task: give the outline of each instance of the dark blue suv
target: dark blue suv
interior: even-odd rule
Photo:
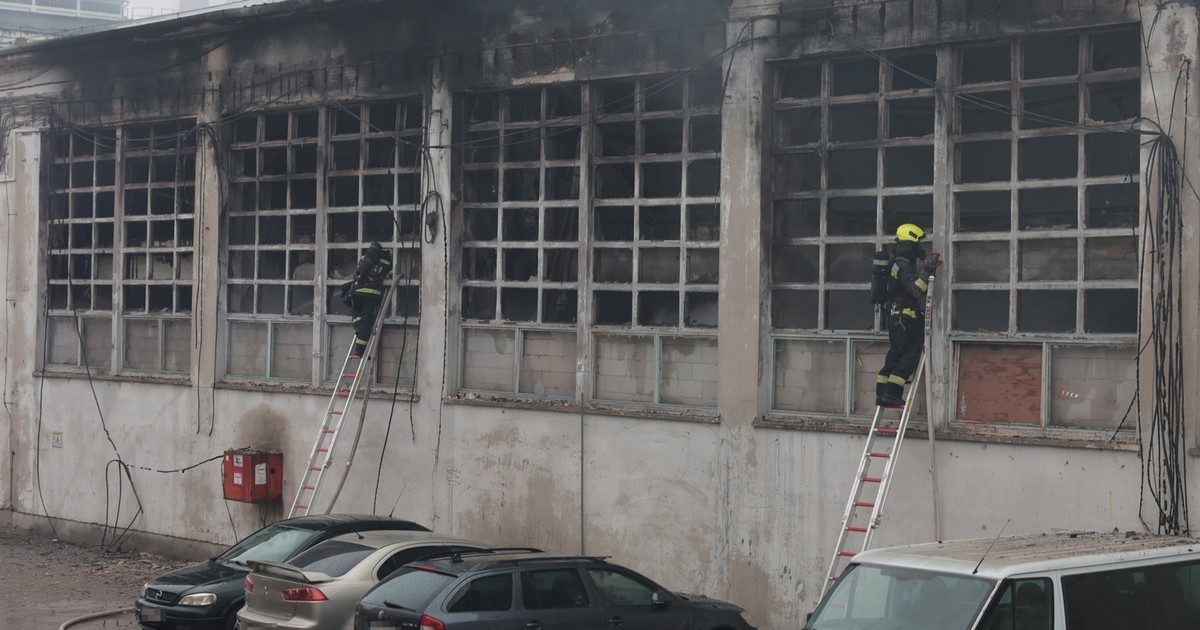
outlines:
[[[354,629],[401,628],[409,630],[570,630],[621,628],[629,630],[754,630],[750,616],[739,606],[713,599],[672,593],[640,574],[597,557],[557,556],[541,553],[506,553],[500,550],[484,550],[426,560],[403,567],[366,594],[357,606]]]

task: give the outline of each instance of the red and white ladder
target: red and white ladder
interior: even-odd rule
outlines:
[[[906,392],[898,423],[892,427],[884,424],[885,406],[876,407],[862,454],[845,508],[835,549],[823,587],[822,595],[838,579],[845,564],[860,553],[869,549],[873,533],[881,524],[884,506],[924,373],[929,349],[933,289],[935,276],[931,274],[927,280],[925,315],[926,325],[922,355]],[[931,444],[933,437],[931,428],[930,433]]]

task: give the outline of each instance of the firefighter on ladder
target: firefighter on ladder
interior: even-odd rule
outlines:
[[[343,300],[348,300],[352,313],[352,323],[355,335],[352,356],[360,359],[365,351],[381,305],[386,281],[391,275],[393,265],[390,254],[377,242],[373,242],[357,263],[354,279],[348,285]]]
[[[913,224],[903,224],[896,230],[896,244],[890,253],[880,252],[874,261],[877,281],[873,283],[873,301],[881,304],[889,338],[889,347],[884,364],[877,377],[876,405],[891,407],[904,405],[904,389],[917,369],[923,350],[925,322],[924,307],[927,288],[926,278],[932,275],[940,262],[939,254],[934,253],[927,256],[921,245],[926,236],[923,229]]]

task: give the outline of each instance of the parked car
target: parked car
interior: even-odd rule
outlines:
[[[239,626],[244,630],[269,629],[349,630],[353,628],[355,607],[360,598],[378,582],[406,564],[438,553],[468,551],[485,548],[483,543],[426,532],[377,531],[347,534],[332,538],[310,548],[285,563],[269,561],[250,561],[251,573],[245,577],[246,604],[237,615]]]
[[[619,627],[625,630],[754,630],[749,614],[733,604],[697,596],[674,594],[640,574],[597,557],[561,556],[536,553],[483,553],[466,553],[415,563],[400,570],[366,594],[357,607],[354,629],[407,628],[414,630],[577,630]]]
[[[1078,533],[1041,535],[935,543],[868,551],[855,556],[804,626],[808,630],[924,629],[959,630],[1173,629],[1200,628],[1200,540],[1149,535]]]
[[[409,521],[370,515],[314,515],[280,521],[259,530],[237,543],[223,553],[204,562],[168,573],[152,580],[144,586],[142,596],[136,600],[135,609],[141,628],[156,630],[229,630],[234,628],[236,613],[242,606],[244,598],[244,577],[249,571],[246,563],[253,560],[286,561],[321,541],[346,533],[377,530],[428,531],[425,527]]]

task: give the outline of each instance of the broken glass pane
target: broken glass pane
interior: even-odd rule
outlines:
[[[104,191],[97,191],[95,197],[95,216],[99,218],[110,218],[114,216],[115,206],[115,193]],[[183,188],[180,192],[185,199],[190,201],[191,197],[187,193],[192,192],[192,188]],[[185,212],[190,213],[190,208],[181,208],[181,212]]]
[[[394,131],[397,127],[397,107],[393,104],[373,104],[368,106],[368,122],[372,131]]]
[[[879,90],[878,63],[874,58],[855,58],[831,62],[830,66],[832,75],[831,88],[831,95],[836,96],[871,93]]]
[[[463,176],[463,184],[464,202],[484,202],[497,200],[498,188],[498,181],[497,172],[493,170],[465,170]]]
[[[674,77],[669,76],[655,80],[643,81],[642,91],[640,97],[644,100],[643,107],[646,112],[677,110],[682,107],[683,97],[683,84]]]
[[[508,107],[507,112],[507,121],[533,121],[541,118],[541,88],[524,88],[507,92]]]
[[[644,283],[669,283],[673,284],[679,282],[680,261],[680,249],[673,248],[644,248],[639,251],[638,281]]]
[[[639,230],[638,239],[644,241],[672,241],[680,239],[680,211],[679,206],[645,206],[641,208],[639,219]]]
[[[869,282],[872,274],[872,267],[871,260],[876,248],[871,244],[830,244],[826,246],[826,282]]]
[[[493,122],[498,120],[498,100],[496,95],[492,94],[478,94],[470,97],[466,108],[468,112],[467,117],[470,122]]]
[[[144,280],[149,278],[149,270],[146,255],[142,253],[125,254],[124,263],[124,278],[129,279]],[[65,266],[67,257],[55,256],[51,258],[63,259],[59,261],[52,260],[52,265],[61,264]],[[75,278],[86,278],[89,276],[82,276],[76,275]],[[65,271],[61,277],[66,278]],[[52,272],[51,278],[56,277]]]
[[[1139,270],[1137,236],[1118,236],[1116,237],[1090,238],[1085,241],[1085,280],[1110,280],[1137,279]]]
[[[1133,333],[1137,331],[1137,312],[1138,300],[1137,289],[1093,289],[1084,291],[1085,310],[1084,315],[1084,331],[1091,333]]]
[[[358,258],[358,254],[356,250],[331,249],[328,253],[328,268],[330,277],[339,280],[347,280],[353,277]]]
[[[965,142],[957,144],[958,161],[958,183],[972,183],[1009,180],[1011,172],[1011,146],[1008,140],[995,141]]]
[[[391,205],[395,203],[395,198],[394,182],[393,175],[367,175],[363,177],[363,205]]]
[[[462,275],[464,280],[494,280],[496,276],[496,250],[489,248],[463,248]]]
[[[1038,239],[1021,241],[1019,251],[1019,280],[1026,281],[1076,280],[1077,276],[1077,244],[1075,239]]]
[[[541,138],[539,129],[517,129],[507,131],[504,136],[505,153],[503,158],[507,162],[525,162],[538,161],[541,156]]]
[[[634,241],[634,209],[630,207],[609,207],[601,206],[594,209],[594,226],[597,240],[604,241]]]
[[[1025,88],[1020,91],[1024,109],[1021,115],[1021,129],[1033,129],[1071,125],[1076,124],[1079,118],[1078,90],[1075,84]]]
[[[71,167],[72,187],[79,188],[91,187],[93,184],[93,162],[76,162]],[[172,158],[171,167],[173,168],[174,162]]]
[[[285,289],[283,285],[258,285],[258,294],[257,313],[264,314],[284,314],[284,299]]]
[[[636,100],[634,95],[636,87],[634,81],[614,81],[600,84],[598,88],[598,94],[601,108],[604,113],[609,114],[635,111],[634,107]]]
[[[295,138],[315,138],[318,134],[319,123],[317,111],[308,111],[295,113],[296,127]]]
[[[718,294],[714,292],[687,292],[685,296],[685,325],[690,327],[715,328],[718,323]]]
[[[93,195],[89,192],[83,193],[74,193],[71,198],[72,206],[72,218],[91,218],[94,212],[93,199]]]
[[[89,249],[92,245],[92,225],[85,223],[71,224],[71,230],[70,247],[77,249]],[[67,227],[65,226],[54,226],[61,228]]]
[[[933,145],[921,146],[890,147],[884,149],[884,185],[889,186],[910,186],[929,185],[933,183]]]
[[[388,138],[376,138],[366,140],[366,168],[391,168],[396,166],[395,140]],[[293,148],[293,155],[298,156],[300,150],[314,145],[302,145]],[[311,172],[306,170],[302,170],[299,162],[296,166],[296,172]]]
[[[644,163],[641,168],[643,196],[651,198],[667,198],[680,196],[682,184],[682,167],[680,163],[674,162],[666,163]]]
[[[960,192],[955,195],[957,211],[957,230],[962,232],[987,231],[1006,231],[1010,229],[1011,214],[1009,190],[995,191]]]
[[[148,210],[148,191],[143,189],[129,189],[124,191],[124,214],[128,216],[143,215],[147,214]],[[79,212],[85,208],[76,208],[72,217],[80,217]],[[75,195],[72,201],[79,201],[79,195]]]
[[[331,143],[333,168],[340,171],[355,170],[359,168],[359,156],[360,146],[357,140]],[[286,148],[263,149],[263,174],[279,174],[286,173]]]
[[[835,189],[870,188],[876,187],[877,153],[875,149],[857,149],[849,150],[829,151],[827,155],[827,166],[828,188]]]
[[[772,295],[771,314],[773,328],[800,329],[813,329],[817,328],[818,312],[818,290],[773,290]]]
[[[581,108],[580,88],[576,86],[552,86],[547,89],[546,97],[547,103],[547,118],[557,118],[575,116],[579,115]]]
[[[643,121],[644,147],[643,154],[663,154],[678,153],[682,151],[683,129],[683,121],[679,119],[667,119],[663,120],[649,120]]]
[[[819,190],[821,186],[821,161],[819,155],[815,153],[799,153],[791,154],[777,155],[774,160],[774,187],[777,192],[791,192],[814,191]]]
[[[720,236],[720,209],[718,205],[690,205],[688,209],[688,226],[687,239],[694,241],[718,241]]]
[[[578,252],[574,249],[545,249],[545,268],[542,279],[549,282],[575,282],[577,277]]]
[[[639,291],[638,296],[638,324],[644,326],[679,326],[679,293],[672,291]]]
[[[636,124],[632,121],[625,121],[621,122],[601,123],[597,125],[597,133],[598,154],[605,157],[633,155],[636,142]]]
[[[151,247],[169,247],[174,246],[174,221],[169,220],[165,221],[155,221],[151,223],[150,241]]]
[[[931,232],[933,217],[933,199],[931,195],[886,196],[883,201],[883,235],[893,235],[899,226],[908,223],[916,224]]]
[[[281,251],[263,251],[258,253],[258,273],[257,277],[260,279],[284,279],[285,275],[285,252]]]
[[[496,296],[495,289],[491,287],[463,287],[462,306],[463,317],[467,319],[489,321],[495,319],[496,311]]]
[[[821,133],[821,109],[817,107],[784,110],[776,113],[774,121],[777,143],[781,146],[794,146],[812,144],[820,141]]]
[[[839,330],[864,330],[873,328],[875,317],[875,307],[870,303],[870,291],[846,290],[828,290],[826,294],[825,317],[825,328]]]
[[[719,194],[720,184],[720,160],[696,160],[688,163],[688,173],[687,196],[692,197],[714,197]]]
[[[466,134],[466,140],[463,147],[463,163],[486,163],[498,161],[499,157],[500,136],[498,131],[471,131]]]
[[[689,152],[719,152],[721,145],[721,122],[719,116],[699,116],[690,118]]]
[[[876,233],[877,201],[875,197],[832,197],[827,200],[828,208],[827,233],[831,235],[872,235]]]
[[[128,313],[145,312],[146,308],[146,285],[130,285],[123,285],[122,292],[124,303],[124,312]],[[72,286],[72,304],[75,309],[87,309],[90,302],[87,286]]]
[[[954,244],[954,279],[959,282],[1008,282],[1010,278],[1009,243],[1005,241],[980,241],[978,242],[959,242]]]
[[[632,282],[633,255],[631,249],[597,248],[594,252],[594,258],[593,279],[597,282]]]
[[[561,323],[572,324],[576,323],[578,300],[576,290],[552,289],[543,289],[542,321],[548,323]]]
[[[329,198],[331,206],[358,206],[358,177],[329,177]],[[274,202],[263,202],[263,208],[278,207]],[[260,197],[264,187],[270,182],[260,184]]]
[[[687,250],[687,284],[717,284],[719,277],[719,249],[709,248],[700,249],[695,248]]]
[[[936,80],[937,61],[935,53],[930,52],[923,52],[898,55],[892,58],[892,80],[891,89],[896,90],[923,89],[932,87]]]
[[[141,221],[136,222],[126,222],[125,245],[131,247],[145,247],[147,236],[147,224]]]
[[[286,181],[267,181],[259,183],[259,193],[260,209],[266,210],[287,209],[287,200],[288,186]],[[353,181],[354,187],[349,189],[350,193],[354,195],[354,201],[346,203],[346,205],[357,205],[357,178],[348,178]]]
[[[953,326],[955,330],[968,331],[1004,331],[1008,329],[1009,315],[1009,292],[1005,290],[954,290],[954,307]]]
[[[537,201],[540,194],[540,171],[536,167],[528,169],[506,169],[504,173],[504,191],[503,200],[508,201]]]
[[[547,160],[573,160],[579,158],[580,136],[580,127],[551,127],[546,130],[545,147]]]
[[[503,240],[508,241],[538,241],[538,210],[534,208],[505,208],[504,215]]]
[[[1137,118],[1140,114],[1140,101],[1141,95],[1140,82],[1136,80],[1089,84],[1089,97],[1088,118],[1095,121],[1116,122]]]
[[[1019,229],[1026,230],[1069,229],[1077,227],[1077,188],[1046,188],[1024,189],[1019,192],[1018,203],[1018,215]]]
[[[544,219],[544,240],[557,242],[576,241],[578,237],[578,220],[579,212],[578,208],[546,208]]]
[[[772,274],[772,283],[816,283],[819,278],[819,249],[817,245],[777,245],[772,248],[771,262]]]
[[[597,190],[596,197],[601,198],[634,198],[634,164],[623,163],[625,164],[601,164],[596,166]]]
[[[1091,35],[1091,70],[1096,71],[1101,71],[1119,68],[1135,68],[1140,66],[1141,61],[1142,43],[1140,29],[1135,27],[1104,33],[1096,33]]]
[[[528,281],[534,279],[538,272],[538,250],[530,248],[511,248],[503,250],[504,279],[511,281]]]
[[[1018,173],[1020,180],[1075,178],[1078,171],[1078,161],[1077,157],[1078,145],[1076,136],[1070,136],[1023,138],[1019,140]]]
[[[720,106],[723,98],[724,79],[722,70],[717,68],[694,72],[689,79],[689,106],[693,108]]]
[[[570,200],[579,198],[579,167],[547,167],[546,172],[546,181],[545,200]]]
[[[813,237],[821,234],[821,201],[817,199],[780,199],[775,201],[774,224],[773,228],[775,240]]]
[[[48,300],[49,308],[54,309],[68,309],[67,285],[52,285],[49,287]]]
[[[810,64],[808,65],[796,65],[786,66],[780,73],[780,97],[786,99],[793,98],[815,98],[821,95],[821,64]]]
[[[1076,310],[1076,292],[1072,290],[1018,290],[1017,330],[1021,332],[1070,332],[1075,330]]]
[[[338,243],[351,242],[355,242],[359,241],[358,224],[358,213],[333,213],[329,215],[329,237],[330,241]]]
[[[1030,79],[1069,75],[1075,74],[1078,70],[1078,36],[1074,34],[1067,34],[1042,37],[1030,37],[1023,40],[1023,78]]]
[[[873,140],[877,138],[878,120],[878,112],[876,102],[867,103],[842,105],[829,107],[830,126],[830,142],[862,141]]]
[[[1136,184],[1091,185],[1086,189],[1087,211],[1086,221],[1088,227],[1102,228],[1133,227],[1137,224],[1139,200],[1139,190]]]
[[[1123,175],[1137,173],[1140,155],[1140,136],[1136,133],[1098,133],[1085,135],[1085,172],[1087,176]]]
[[[595,325],[628,325],[632,323],[632,291],[594,291],[595,313]]]
[[[930,98],[910,99],[893,100],[888,103],[889,129],[888,136],[892,138],[913,137],[918,137],[932,134],[934,129],[934,101],[931,97]]]
[[[510,321],[536,321],[538,312],[538,290],[531,288],[502,287],[501,292],[501,318]]]
[[[125,183],[145,183],[149,181],[150,162],[148,158],[138,157],[126,158],[124,165],[125,171]]]

